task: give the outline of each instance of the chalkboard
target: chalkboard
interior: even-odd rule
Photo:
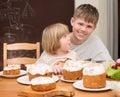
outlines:
[[[72,17],[74,10],[74,0],[0,0],[0,44],[1,48],[0,55],[1,56],[0,60],[2,61],[2,46],[3,42],[11,43],[18,42],[41,42],[42,32],[45,27],[50,24],[60,22],[68,25],[71,32],[70,18]],[[41,51],[42,53],[42,48]]]

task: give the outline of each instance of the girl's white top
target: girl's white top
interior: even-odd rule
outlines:
[[[38,64],[42,63],[50,65],[52,67],[56,62],[60,61],[64,61],[69,58],[69,59],[74,60],[78,60],[79,58],[79,57],[76,52],[72,51],[69,51],[71,52],[67,54],[62,56],[54,56],[49,54],[44,51],[41,55],[39,59],[37,60],[36,64]]]

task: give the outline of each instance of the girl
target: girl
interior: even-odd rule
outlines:
[[[44,50],[40,57],[36,63],[38,64],[40,63],[44,63],[50,65],[52,68],[54,73],[57,74],[61,74],[62,68],[63,65],[65,61],[69,59],[74,60],[80,59],[79,58],[75,52],[70,50],[70,43],[71,45],[69,34],[68,26],[64,25],[66,24],[59,23],[55,23],[57,24],[53,24],[46,27],[43,32],[42,39],[42,46]]]

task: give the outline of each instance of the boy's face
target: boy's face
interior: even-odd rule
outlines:
[[[71,23],[74,37],[79,41],[82,43],[83,42],[88,38],[95,29],[96,27],[93,23],[89,23],[84,20],[85,19],[77,18],[78,19],[71,18]]]

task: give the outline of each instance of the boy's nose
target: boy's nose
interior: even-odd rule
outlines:
[[[86,26],[82,26],[81,30],[84,31],[86,31]]]

